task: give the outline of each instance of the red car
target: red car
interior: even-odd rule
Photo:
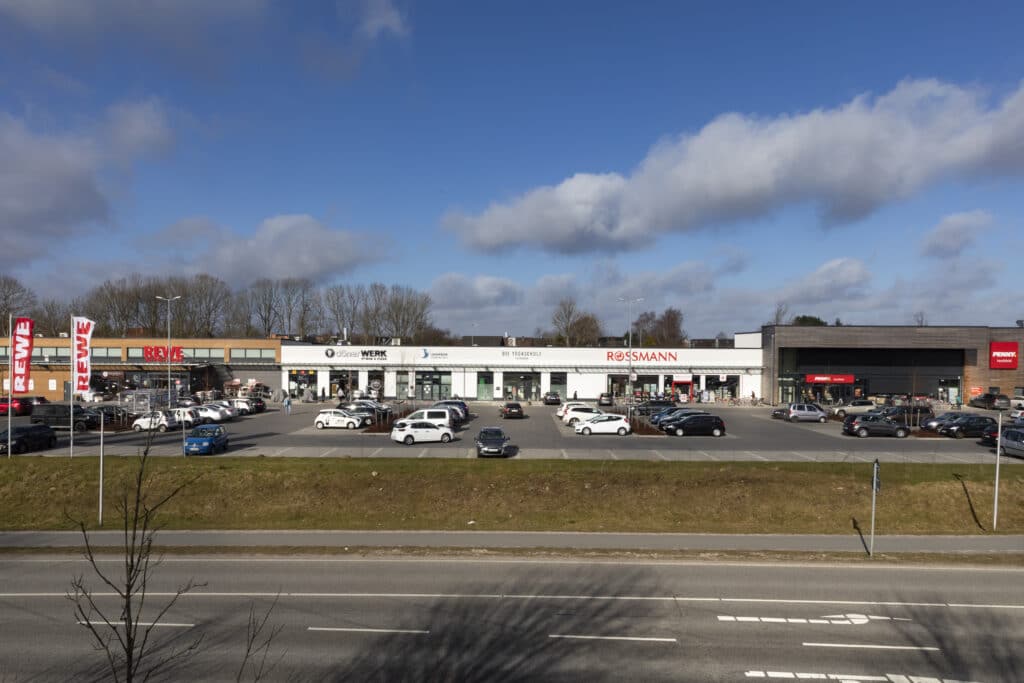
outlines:
[[[25,400],[16,397],[12,399],[9,397],[0,397],[0,415],[7,416],[9,408],[13,410],[13,414],[18,416],[31,414],[31,403]]]

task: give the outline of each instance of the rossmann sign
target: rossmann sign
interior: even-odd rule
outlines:
[[[1019,346],[1017,342],[990,342],[990,369],[1018,369]]]
[[[609,361],[615,362],[634,361],[632,362],[645,361],[668,362],[677,362],[677,353],[673,351],[651,351],[635,350],[633,351],[608,351],[606,358]]]

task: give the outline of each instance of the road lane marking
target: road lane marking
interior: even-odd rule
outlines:
[[[802,645],[808,647],[838,648],[861,649],[900,650],[925,651],[936,652],[940,651],[940,648],[931,646],[915,646],[893,645],[869,644],[831,643],[807,642],[803,642]]]
[[[745,672],[746,678],[771,679],[824,680],[858,682],[856,683],[878,681],[888,683],[970,683],[972,682],[926,676],[919,676],[907,674],[894,674],[876,675],[833,673],[750,670]]]
[[[743,616],[719,615],[716,619],[721,622],[787,623],[804,624],[837,625],[863,625],[873,621],[912,621],[911,619],[898,617],[878,616],[855,613],[845,614],[826,615],[816,619],[776,617],[757,617]]]
[[[193,628],[195,624],[163,622],[136,622],[136,626],[149,627],[189,628]],[[76,622],[80,625],[107,626],[107,622],[100,620],[91,620],[87,621],[79,620]],[[108,624],[115,626],[122,626],[126,623],[122,621],[112,621]]]
[[[604,636],[588,635],[566,634],[549,634],[547,638],[556,639],[598,640],[619,641],[652,642],[673,643],[678,642],[676,638],[654,637],[618,636]]]
[[[347,627],[317,627],[309,626],[306,630],[320,632],[343,632],[366,633],[410,634],[429,634],[430,630],[404,629],[361,628]]]

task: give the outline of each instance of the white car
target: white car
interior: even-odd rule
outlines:
[[[228,400],[228,403],[236,410],[239,415],[244,416],[254,413],[253,407],[249,400],[242,398],[233,398]]]
[[[229,414],[228,419],[232,419],[240,414],[238,410],[229,400],[222,399],[209,402],[213,405],[219,406]]]
[[[1010,398],[1010,407],[1017,410],[1024,410],[1024,395],[1015,395]]]
[[[576,401],[570,401],[560,404],[555,413],[557,417],[562,418],[564,417],[566,411],[574,407],[585,407],[588,405],[584,402]]]
[[[198,413],[194,408],[184,407],[172,409],[172,413],[179,424],[183,424],[186,429],[191,429],[191,427],[202,422],[202,420]]]
[[[1018,420],[1024,419],[1024,408],[1019,408],[1009,412],[1009,416],[1011,419]]]
[[[173,414],[169,411],[152,411],[144,414],[135,420],[132,427],[137,432],[154,430],[162,432],[177,428],[178,424]]]
[[[582,435],[601,434],[617,434],[621,436],[625,436],[631,432],[631,426],[628,420],[625,416],[616,414],[602,414],[584,421],[578,422],[575,427],[575,432]]]
[[[319,412],[314,421],[314,425],[317,429],[332,428],[338,428],[355,429],[364,425],[365,417],[339,409],[324,409]]]
[[[228,412],[221,406],[213,404],[204,404],[192,408],[198,412],[202,422],[206,423],[217,422],[222,422],[230,419]]]
[[[605,413],[596,407],[584,406],[570,407],[562,417],[562,422],[570,426],[574,426],[578,423],[599,415],[603,415]]]
[[[409,445],[419,442],[438,442],[447,443],[453,440],[454,434],[450,428],[424,421],[403,421],[396,422],[390,436],[391,440]]]

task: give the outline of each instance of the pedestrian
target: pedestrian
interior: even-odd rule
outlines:
[[[322,386],[321,391],[321,402],[324,402],[326,399],[326,388]]]
[[[291,398],[289,394],[285,398],[283,403],[286,415],[291,415]]]
[[[573,395],[573,400],[577,400],[578,396],[577,393],[578,392],[574,390]]]

